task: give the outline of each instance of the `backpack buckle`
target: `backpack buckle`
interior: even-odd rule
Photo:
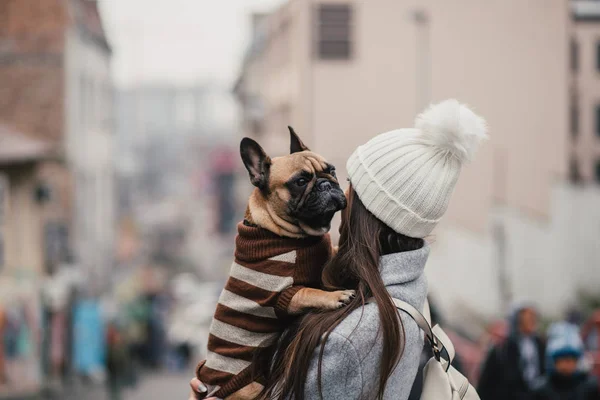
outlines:
[[[439,342],[435,341],[431,343],[431,344],[434,356],[437,361],[440,362],[441,358],[441,351],[439,347]]]

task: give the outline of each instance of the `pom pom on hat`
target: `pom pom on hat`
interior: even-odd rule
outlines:
[[[461,104],[456,99],[450,99],[431,106],[416,118],[415,127],[422,131],[422,138],[423,142],[428,144],[456,157],[462,162],[470,161],[472,158],[480,142],[488,138],[486,121],[483,118],[477,115],[465,105]]]

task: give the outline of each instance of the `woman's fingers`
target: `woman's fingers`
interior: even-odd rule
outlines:
[[[208,389],[199,379],[194,378],[190,381],[190,385],[192,389],[192,393],[190,399],[191,400],[201,399],[208,400],[223,400],[216,397],[211,397],[205,398],[206,394],[207,396]]]
[[[196,400],[200,399],[207,400],[223,400],[216,397],[211,397],[205,398],[206,394],[207,396],[208,389],[199,379],[193,378],[190,382],[190,386],[192,390],[192,393],[189,400]]]
[[[190,382],[190,386],[195,397],[193,398],[198,399],[203,399],[207,394],[208,389],[207,388],[198,378],[193,378]]]

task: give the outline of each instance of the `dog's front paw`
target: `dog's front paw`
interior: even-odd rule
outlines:
[[[342,290],[340,291],[329,292],[330,300],[326,306],[327,309],[336,309],[340,308],[349,303],[351,299],[355,297],[355,290]]]

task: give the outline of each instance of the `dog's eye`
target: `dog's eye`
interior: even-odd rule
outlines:
[[[334,177],[335,178],[337,178],[335,169],[332,168],[330,171],[330,175]]]
[[[308,180],[304,178],[300,178],[296,180],[296,185],[300,187],[306,186],[308,182]]]

